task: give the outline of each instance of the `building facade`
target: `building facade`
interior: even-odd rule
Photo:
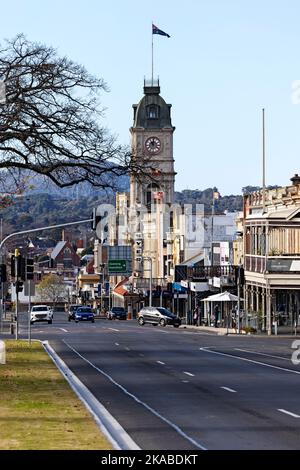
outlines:
[[[278,328],[294,331],[297,327],[299,321],[300,305],[300,177],[296,175],[291,179],[292,185],[269,190],[255,192],[244,197],[244,257],[245,279],[245,308],[261,329],[269,334],[276,332]]]

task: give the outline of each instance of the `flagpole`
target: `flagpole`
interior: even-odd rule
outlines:
[[[262,112],[262,140],[263,152],[262,171],[262,180],[263,192],[262,199],[263,207],[262,211],[264,215],[266,208],[266,167],[265,148],[265,110],[263,107]]]
[[[153,58],[153,21],[151,27],[152,44],[152,87],[153,85],[153,72],[154,68],[153,61],[154,63]]]

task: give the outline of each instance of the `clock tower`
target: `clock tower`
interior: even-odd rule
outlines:
[[[144,81],[144,95],[138,104],[133,105],[134,115],[133,125],[130,129],[132,142],[132,161],[137,163],[137,168],[142,165],[143,171],[138,171],[138,175],[132,172],[130,186],[130,207],[133,213],[137,215],[133,232],[137,235],[134,241],[134,270],[142,273],[143,277],[149,277],[149,269],[145,269],[143,261],[151,259],[153,278],[168,278],[168,260],[169,256],[166,251],[166,242],[167,234],[170,230],[170,216],[167,210],[174,202],[174,191],[175,177],[173,151],[173,134],[175,129],[172,125],[171,116],[171,104],[167,104],[160,94],[159,81]]]
[[[154,200],[155,194],[159,193],[162,195],[163,203],[170,205],[174,202],[174,189],[175,177],[173,151],[173,133],[176,128],[172,126],[171,117],[171,104],[167,104],[160,95],[160,90],[159,81],[149,81],[151,82],[144,81],[144,95],[138,104],[133,105],[134,115],[134,122],[130,130],[132,138],[132,158],[138,161],[144,161],[145,175],[138,177],[135,175],[131,175],[130,200],[131,208],[137,204],[141,204],[148,207]]]

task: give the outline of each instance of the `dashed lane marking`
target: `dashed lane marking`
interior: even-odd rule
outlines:
[[[232,393],[236,393],[236,390],[232,389],[228,387],[223,386],[221,387],[220,388]]]
[[[296,414],[286,410],[282,409],[279,409],[277,410],[285,414],[286,414],[295,418],[300,418],[300,416]]]

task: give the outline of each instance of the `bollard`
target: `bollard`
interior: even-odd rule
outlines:
[[[11,323],[10,326],[10,332],[13,336],[15,332],[14,323]]]
[[[6,364],[6,354],[5,345],[4,341],[1,341],[0,339],[0,364]]]

